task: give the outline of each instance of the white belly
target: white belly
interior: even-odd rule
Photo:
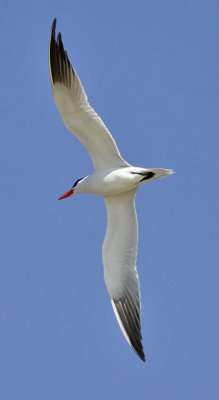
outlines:
[[[113,169],[95,172],[93,175],[89,176],[83,181],[84,187],[82,191],[88,193],[100,195],[105,196],[111,196],[116,195],[130,191],[137,187],[139,183],[139,177],[131,173],[131,169],[133,172],[133,167],[126,167],[118,169]]]

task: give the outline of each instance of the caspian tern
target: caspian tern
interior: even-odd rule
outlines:
[[[90,105],[80,80],[70,62],[62,41],[61,32],[56,36],[56,19],[54,19],[51,29],[49,44],[49,67],[53,93],[55,102],[65,126],[80,140],[87,150],[91,158],[94,168],[93,174],[77,180],[69,191],[62,195],[59,200],[66,198],[73,194],[88,193],[100,195],[104,197],[107,210],[107,227],[102,250],[105,283],[110,297],[113,309],[121,329],[127,341],[141,359],[145,362],[145,357],[142,344],[140,317],[140,297],[139,282],[136,265],[137,253],[138,229],[135,205],[135,197],[138,186],[156,179],[167,176],[173,173],[172,169],[146,168],[134,167],[123,159],[113,138],[101,119]]]

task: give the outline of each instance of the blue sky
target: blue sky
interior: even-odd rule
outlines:
[[[0,163],[1,178],[0,271],[0,397],[5,400],[112,399],[195,400],[217,399],[218,393],[219,345],[218,300],[218,155],[219,135],[218,98],[219,88],[218,1],[191,0],[179,1],[87,1],[28,1],[16,2],[2,0],[0,15],[1,74]],[[140,234],[138,264],[142,295],[142,328],[147,364],[142,363],[126,343],[117,325],[103,281],[101,251],[106,221],[105,207],[100,197],[83,195],[60,202],[56,200],[77,179],[90,173],[93,168],[85,149],[65,128],[54,105],[48,73],[47,56],[50,26],[55,16],[69,55],[87,91],[90,101],[113,134],[124,158],[136,166],[173,168],[178,172],[174,176],[146,185],[139,190],[137,200]]]

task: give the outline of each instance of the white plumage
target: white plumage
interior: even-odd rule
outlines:
[[[113,138],[101,119],[89,104],[86,94],[78,77],[70,62],[62,42],[61,34],[59,33],[56,40],[56,20],[53,21],[49,44],[49,65],[54,99],[65,125],[81,142],[85,147],[90,155],[94,168],[94,173],[84,178],[77,180],[71,189],[59,198],[62,199],[72,194],[89,193],[103,195],[107,210],[107,228],[103,246],[103,259],[105,283],[110,296],[114,312],[124,335],[128,342],[144,362],[145,356],[143,351],[140,320],[140,301],[139,282],[136,267],[138,236],[138,228],[135,204],[135,197],[138,187],[146,182],[172,174],[174,170],[153,168],[149,169],[134,167],[123,159]]]

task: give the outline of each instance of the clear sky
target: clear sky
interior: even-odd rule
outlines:
[[[28,1],[2,0],[0,13],[1,81],[0,108],[0,173],[1,177],[0,272],[0,399],[5,400],[65,400],[76,399],[202,400],[218,398],[219,387],[218,256],[218,215],[219,75],[219,2],[215,0],[155,1],[102,0]],[[51,23],[55,16],[69,55],[85,87],[91,102],[114,136],[124,158],[136,166],[172,168],[178,172],[169,178],[151,183],[140,189],[137,198],[140,235],[138,262],[142,296],[142,330],[147,363],[143,363],[128,346],[117,325],[103,281],[101,249],[106,223],[106,214],[103,199],[82,194],[58,203],[57,198],[72,186],[75,180],[92,172],[91,162],[84,148],[64,127],[53,101],[48,70],[48,40]]]

